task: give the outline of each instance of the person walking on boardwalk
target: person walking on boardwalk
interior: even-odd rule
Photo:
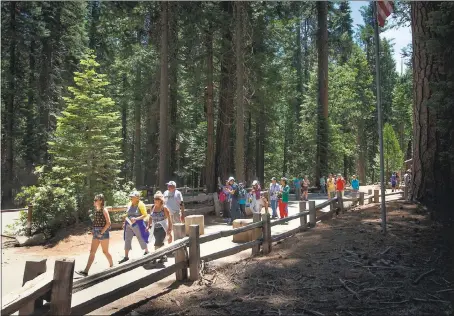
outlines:
[[[231,218],[229,222],[228,221],[228,225],[231,225],[235,219],[238,219],[242,216],[240,216],[239,195],[239,189],[238,184],[235,183],[235,179],[233,177],[229,177],[228,182],[229,180],[229,186],[228,190],[231,198],[230,209],[230,214]]]
[[[272,218],[275,219],[279,216],[277,214],[278,196],[278,192],[280,192],[280,186],[277,182],[275,177],[274,177],[270,180],[272,181],[270,185],[269,192],[270,201],[272,210]]]
[[[149,253],[147,243],[148,245],[149,233],[146,228],[147,226],[145,220],[148,214],[147,213],[145,205],[140,199],[140,193],[137,191],[133,191],[129,196],[131,201],[127,207],[127,215],[123,224],[125,245],[124,249],[125,251],[125,255],[123,259],[119,261],[120,264],[129,260],[129,252],[132,248],[132,240],[135,235],[145,255]]]
[[[341,193],[342,198],[344,195],[345,186],[346,182],[341,174],[338,174],[336,184],[336,190]]]
[[[336,190],[335,179],[333,178],[333,174],[331,173],[328,178],[327,183],[327,189],[328,199],[331,199],[332,197],[332,192],[333,194]]]
[[[282,197],[279,203],[280,218],[288,217],[288,206],[289,198],[290,188],[287,183],[287,179],[284,177],[282,177],[280,183],[281,181],[281,187],[280,192],[282,193]]]
[[[111,222],[108,210],[104,207],[105,203],[105,199],[103,194],[99,194],[94,197],[94,208],[92,234],[93,238],[92,239],[89,258],[84,270],[78,271],[76,273],[83,276],[87,276],[96,254],[97,248],[101,245],[102,250],[108,261],[111,268],[113,266],[113,262],[111,254],[109,252],[109,243]]]
[[[154,205],[149,217],[147,228],[147,231],[151,232],[150,236],[150,240],[154,240],[154,245],[155,251],[163,246],[164,246],[164,240],[168,234],[168,243],[172,243],[172,218],[169,209],[163,204],[165,203],[164,196],[161,191],[157,191],[154,197]],[[167,257],[164,256],[156,261],[159,263],[163,263],[167,261]]]
[[[247,195],[248,195],[246,190],[244,187],[244,183],[239,183],[238,200],[239,205],[240,207],[241,217],[246,218],[246,205]]]
[[[307,175],[303,178],[302,183],[301,189],[302,193],[302,200],[304,201],[308,201],[308,191],[310,183],[308,175]]]
[[[251,190],[252,199],[251,208],[253,213],[261,213],[262,204],[261,201],[261,188],[259,182],[256,180],[255,179],[252,183],[252,192]]]
[[[172,219],[172,223],[184,223],[184,207],[183,196],[180,191],[176,189],[176,184],[174,181],[170,181],[166,184],[168,189],[164,192],[164,196],[165,206],[169,209]]]
[[[360,184],[358,178],[357,180],[356,175],[353,175],[352,178],[351,182],[352,192],[352,198],[356,199],[358,196],[359,188]],[[356,201],[354,201],[354,204],[356,204]]]

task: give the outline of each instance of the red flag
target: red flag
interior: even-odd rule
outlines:
[[[382,27],[384,26],[386,18],[393,12],[393,1],[377,1],[376,4],[377,4],[376,9],[377,7],[377,18],[379,26]]]

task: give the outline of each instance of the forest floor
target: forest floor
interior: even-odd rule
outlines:
[[[166,290],[142,302],[141,306],[115,313],[115,315],[321,315],[434,315],[453,315],[454,289],[454,267],[453,248],[441,225],[431,221],[427,210],[419,205],[394,201],[387,204],[388,216],[388,231],[386,237],[381,233],[379,205],[367,205],[347,212],[327,222],[318,224],[316,228],[289,238],[274,245],[270,255],[250,258],[221,266],[208,263],[203,268],[202,278],[199,282],[174,285],[171,291]]]

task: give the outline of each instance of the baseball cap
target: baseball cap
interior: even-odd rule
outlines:
[[[170,181],[165,185],[171,186],[175,186],[176,188],[176,182],[172,181]]]
[[[234,177],[229,177],[228,182],[229,180],[229,182],[233,180],[234,181],[235,180]]]
[[[140,193],[137,191],[132,191],[129,195],[129,197],[136,197],[140,198]]]
[[[272,177],[271,180],[276,180],[276,178],[274,177]]]
[[[258,182],[259,181],[255,180],[252,182],[252,185],[256,185]]]

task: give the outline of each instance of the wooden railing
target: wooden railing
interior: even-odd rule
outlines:
[[[333,216],[335,210],[344,210],[343,202],[354,199],[346,198],[339,195],[315,206],[315,201],[299,202],[299,213],[271,222],[269,213],[261,214],[254,214],[252,224],[230,230],[217,232],[200,236],[199,231],[199,225],[190,225],[189,237],[185,237],[185,224],[174,224],[175,241],[149,255],[89,276],[73,282],[74,259],[56,260],[53,276],[45,272],[42,266],[44,259],[41,263],[41,270],[34,274],[27,271],[27,264],[24,277],[24,286],[17,291],[3,298],[1,315],[9,315],[19,310],[23,314],[33,314],[43,300],[50,301],[50,315],[77,315],[86,314],[115,301],[140,289],[165,278],[175,273],[177,281],[189,280],[194,281],[198,280],[200,276],[201,263],[215,260],[235,254],[248,249],[252,249],[252,255],[257,255],[261,251],[265,256],[272,251],[272,243],[292,236],[299,232],[316,227],[317,221],[317,211],[330,205],[330,210],[322,213],[325,219]],[[72,294],[147,264],[153,260],[175,252],[175,263],[164,268],[121,286],[72,306],[71,301]],[[200,245],[209,242],[249,231],[254,229],[260,231],[256,239],[230,248],[206,255],[200,257]],[[280,234],[271,235],[271,227],[297,219],[301,219],[299,225],[295,228]],[[372,197],[376,203],[379,197],[378,190],[372,194],[365,195],[363,191],[357,200],[360,205]],[[402,194],[402,192],[397,192],[384,195]],[[28,272],[28,279],[25,278]]]

